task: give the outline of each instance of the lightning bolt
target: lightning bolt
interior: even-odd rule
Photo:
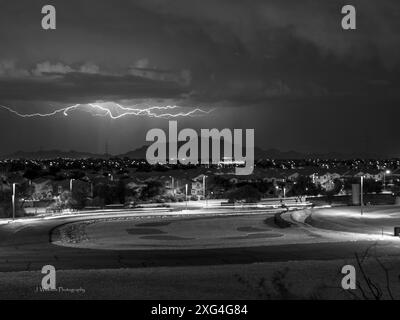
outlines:
[[[187,117],[197,117],[207,115],[214,111],[213,109],[207,111],[199,108],[196,108],[186,112],[178,111],[183,108],[179,106],[149,106],[145,104],[140,104],[128,107],[112,102],[103,102],[101,103],[77,104],[55,110],[48,113],[30,113],[23,114],[8,106],[0,105],[1,108],[19,117],[25,118],[53,117],[61,114],[65,116],[69,116],[70,112],[79,110],[90,113],[95,116],[106,117],[113,119],[119,119],[128,116],[144,116],[152,118],[162,118],[166,119],[170,118]],[[172,110],[177,110],[176,113]]]

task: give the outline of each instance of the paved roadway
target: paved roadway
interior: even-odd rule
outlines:
[[[387,236],[391,236],[394,235],[394,227],[400,227],[400,205],[384,205],[380,206],[366,206],[361,216],[360,207],[337,207],[313,210],[311,217],[308,222],[317,228],[333,230],[353,232],[367,234],[383,234]]]
[[[257,246],[236,248],[189,250],[182,249],[178,250],[100,250],[64,247],[53,245],[50,241],[50,233],[54,228],[63,224],[88,219],[87,217],[76,217],[61,217],[57,219],[39,220],[33,220],[26,222],[19,222],[0,226],[0,272],[34,270],[40,270],[43,265],[50,264],[55,266],[57,270],[90,269],[129,268],[155,266],[181,266],[231,264],[239,264],[261,262],[304,260],[326,260],[348,258],[353,258],[355,252],[360,252],[371,246],[372,241],[360,241],[333,243],[274,245]],[[399,249],[390,242],[382,241],[378,243],[379,255],[399,255]],[[89,217],[91,219],[99,217],[104,218],[104,214]],[[264,216],[272,216],[273,212],[264,212]],[[223,219],[230,219],[230,216]]]

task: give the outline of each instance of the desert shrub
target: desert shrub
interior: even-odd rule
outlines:
[[[285,220],[281,217],[282,212],[281,212],[274,214],[274,222],[278,227],[283,228],[287,228],[291,227],[292,224],[289,222]]]

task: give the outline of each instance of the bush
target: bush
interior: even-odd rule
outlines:
[[[244,186],[243,186],[227,192],[226,195],[230,203],[237,201],[243,201],[243,200],[248,203],[251,203],[260,201],[261,197],[262,194],[254,187],[250,185],[246,185]]]
[[[289,222],[285,220],[281,217],[282,212],[281,212],[274,214],[274,223],[280,228],[287,228],[291,227],[292,224]]]

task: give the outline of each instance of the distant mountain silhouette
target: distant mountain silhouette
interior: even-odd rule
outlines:
[[[7,159],[36,159],[41,160],[46,159],[67,158],[76,159],[99,158],[106,158],[107,156],[103,154],[95,154],[86,152],[72,151],[74,150],[69,151],[51,150],[42,150],[33,152],[18,151],[0,158]]]
[[[382,155],[361,153],[356,153],[348,154],[336,152],[322,153],[303,153],[295,151],[282,151],[273,148],[264,150],[255,146],[255,159],[263,159],[267,158],[272,159],[340,159],[338,160],[354,159],[358,158],[363,159],[380,159],[391,158],[386,155]]]
[[[98,158],[102,159],[112,157],[117,157],[122,158],[126,157],[132,159],[145,159],[148,145],[145,145],[133,150],[122,154],[116,155],[97,154],[93,153],[76,151],[46,150],[31,152],[18,151],[14,153],[0,157],[3,159],[47,159],[66,158],[77,159]],[[254,156],[256,160],[261,159],[318,159],[352,159],[356,158],[367,159],[379,159],[390,158],[384,155],[368,154],[357,153],[351,154],[345,154],[336,152],[324,153],[303,153],[295,151],[282,151],[273,148],[265,150],[258,147],[254,147]],[[181,142],[177,144],[179,148],[185,142]],[[221,143],[221,156],[223,156],[223,148]],[[242,153],[245,154],[245,149]]]
[[[126,157],[132,159],[145,159],[146,157],[146,153],[148,146],[149,145],[145,145],[141,147],[123,154],[118,155],[117,157],[121,157],[122,158]]]

